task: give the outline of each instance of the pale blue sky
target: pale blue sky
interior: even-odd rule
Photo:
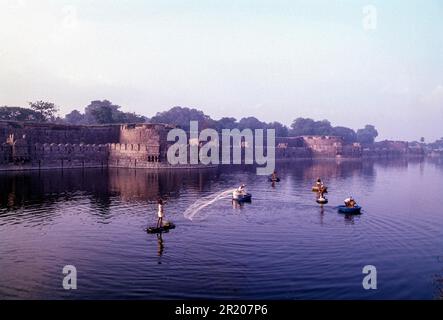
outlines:
[[[215,118],[226,116],[242,117],[252,115],[266,121],[277,120],[289,125],[293,119],[299,116],[330,120],[334,125],[345,125],[356,129],[368,123],[375,124],[383,138],[418,139],[423,135],[430,141],[443,135],[443,1],[218,1],[54,0],[0,0],[0,105],[25,105],[27,101],[40,99],[53,101],[62,107],[63,114],[74,108],[82,110],[92,100],[106,98],[132,111],[149,116],[177,105],[199,108]],[[364,30],[363,25],[363,7],[373,5],[377,10],[377,26],[375,30]]]

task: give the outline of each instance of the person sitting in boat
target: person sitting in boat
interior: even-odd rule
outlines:
[[[165,217],[164,208],[164,203],[162,199],[160,198],[159,197],[157,204],[158,202],[158,215],[157,228],[163,227],[163,218]]]
[[[354,208],[357,204],[355,200],[354,200],[352,196],[350,196],[350,197],[344,200],[345,206],[349,208]]]
[[[271,176],[271,180],[273,181],[277,181],[278,179],[277,172],[274,170]]]
[[[236,199],[242,196],[246,195],[247,191],[246,193],[246,186],[247,185],[243,184],[237,188],[233,193],[233,198]]]

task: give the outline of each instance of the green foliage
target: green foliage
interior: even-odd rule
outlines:
[[[65,121],[70,124],[105,124],[128,123],[143,123],[147,120],[145,117],[135,114],[136,113],[123,112],[119,110],[121,107],[113,104],[107,100],[99,101],[101,100],[95,100],[90,103],[85,109],[84,115],[77,110],[74,110],[70,113],[65,116]]]
[[[241,119],[238,124],[238,128],[241,130],[246,129],[256,130],[254,129],[263,129],[267,128],[267,124],[261,121],[254,117],[247,117]]]
[[[375,140],[375,139],[378,135],[378,132],[373,125],[367,125],[362,129],[358,129],[357,132],[357,141],[360,143],[364,145],[373,144]]]
[[[275,135],[278,137],[287,137],[289,134],[289,128],[279,122],[272,122],[267,125],[268,130],[269,129],[274,129],[275,131]]]
[[[218,125],[218,128],[216,128],[220,130],[223,129],[233,129],[238,127],[238,124],[236,119],[232,117],[224,117],[217,121]]]
[[[40,114],[39,121],[44,121],[42,122],[50,121],[54,121],[58,111],[58,108],[54,103],[42,101],[38,101],[34,102],[29,102],[29,104],[30,108],[39,114]]]
[[[379,134],[373,125],[366,125],[364,129],[359,129],[356,133],[353,129],[341,126],[333,127],[328,120],[318,121],[308,118],[297,118],[292,122],[290,136],[297,136],[308,135],[335,136],[342,137],[346,143],[359,142],[366,145],[374,143],[375,139]]]
[[[212,128],[217,130],[237,128],[241,130],[248,128],[253,130],[258,129],[274,129],[277,137],[298,136],[306,135],[335,136],[342,137],[346,143],[359,142],[364,145],[373,144],[378,133],[373,125],[367,125],[356,132],[353,129],[341,126],[333,127],[328,120],[316,121],[309,118],[296,118],[292,123],[290,128],[279,122],[263,122],[254,117],[244,117],[238,121],[232,117],[224,117],[219,120],[214,120],[208,115],[197,109],[177,106],[163,112],[159,112],[148,121],[152,123],[172,124],[189,131],[190,121],[198,121],[199,129]],[[0,120],[35,121],[54,121],[58,123],[81,124],[106,124],[129,123],[145,123],[148,119],[143,116],[128,112],[122,112],[119,105],[112,104],[109,100],[94,100],[86,107],[84,114],[77,110],[73,110],[62,119],[56,117],[57,108],[53,103],[38,101],[30,104],[32,109],[16,107],[0,107]],[[438,147],[443,144],[442,139],[431,145]],[[425,138],[421,138],[422,144]]]
[[[21,121],[41,121],[41,114],[33,110],[28,108],[2,106],[4,107],[0,107],[0,120]]]
[[[308,118],[296,118],[291,125],[291,136],[314,135],[332,135],[333,129],[329,121],[328,120],[316,121],[312,119]]]
[[[65,121],[70,124],[77,125],[86,123],[85,122],[85,116],[82,114],[77,110],[74,110],[65,116]]]
[[[331,135],[334,136],[342,137],[345,142],[349,144],[357,141],[357,136],[356,132],[352,129],[345,127],[339,126],[335,126],[337,127],[333,127],[332,130]]]
[[[216,122],[207,115],[205,115],[202,111],[185,107],[181,107],[177,106],[167,111],[157,113],[155,116],[150,119],[150,123],[155,123],[174,124],[187,131],[190,129],[190,121],[198,121],[199,127],[200,129],[209,128],[217,128]]]

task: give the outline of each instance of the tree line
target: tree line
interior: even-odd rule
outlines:
[[[373,144],[378,133],[374,125],[368,125],[356,131],[350,128],[339,126],[332,126],[328,120],[315,121],[309,118],[296,118],[289,127],[279,122],[264,122],[254,117],[245,117],[238,120],[232,117],[224,117],[218,120],[213,119],[201,111],[194,108],[180,107],[174,107],[169,110],[157,113],[150,118],[134,113],[122,111],[120,106],[106,100],[95,100],[85,107],[83,112],[74,110],[62,117],[58,116],[59,109],[54,103],[42,101],[29,102],[29,107],[0,107],[0,120],[30,121],[59,123],[77,125],[129,123],[160,123],[176,125],[188,131],[190,121],[198,121],[200,128],[229,129],[237,128],[241,130],[246,128],[253,129],[274,129],[277,137],[286,137],[307,135],[338,136],[343,138],[346,143],[358,142],[362,144]]]

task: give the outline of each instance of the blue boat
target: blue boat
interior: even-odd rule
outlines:
[[[240,202],[250,202],[252,198],[252,195],[249,193],[247,193],[243,195],[239,195],[233,196],[233,200]]]
[[[357,206],[352,207],[348,207],[344,205],[339,205],[338,208],[339,213],[348,214],[361,214],[361,206],[355,205]]]

